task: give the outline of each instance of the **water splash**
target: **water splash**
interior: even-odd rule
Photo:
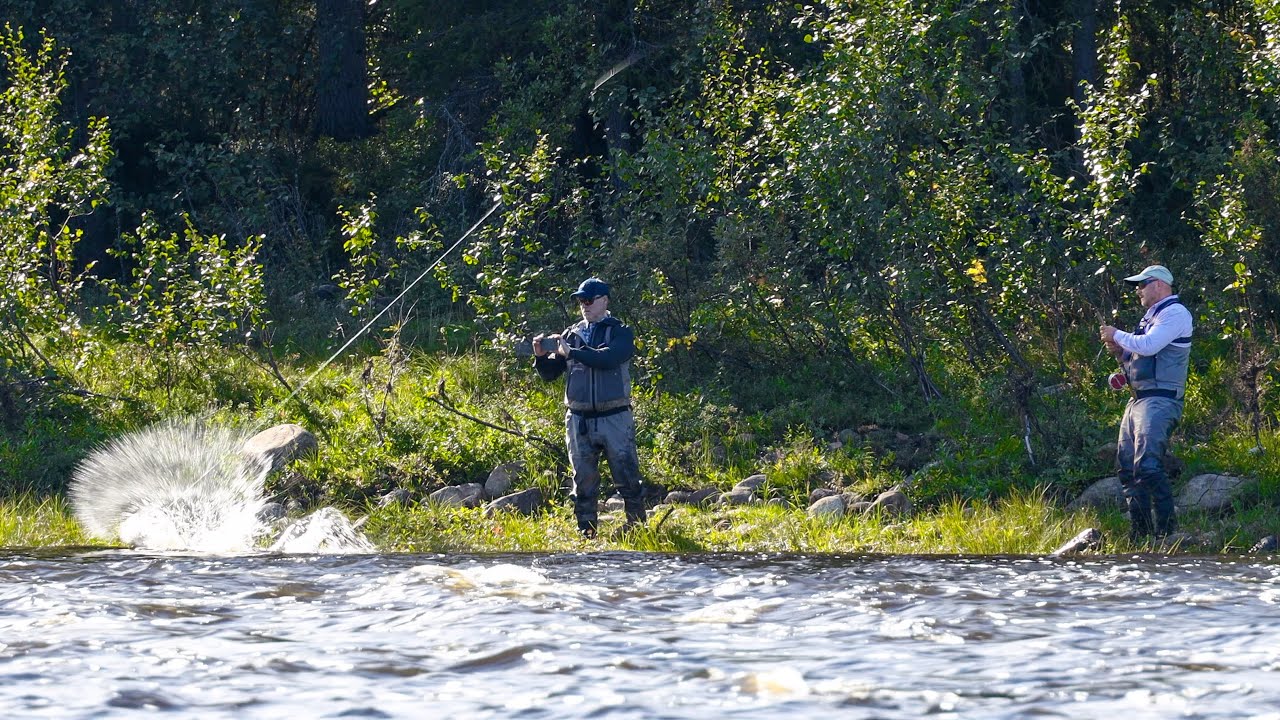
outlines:
[[[286,526],[270,548],[273,552],[292,553],[349,553],[374,552],[374,546],[340,511],[330,507],[324,507]]]
[[[195,420],[167,421],[121,437],[94,451],[74,472],[68,493],[77,519],[90,535],[144,549],[209,553],[243,552],[264,548],[277,534],[276,528],[258,518],[265,504],[264,485],[269,466],[241,451],[247,436],[238,430],[210,426]],[[287,552],[369,552],[373,546],[336,510],[327,507],[282,529],[272,550]]]

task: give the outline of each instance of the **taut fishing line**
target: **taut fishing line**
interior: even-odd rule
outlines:
[[[367,331],[414,287],[441,263],[496,211],[503,204],[500,200],[491,208],[434,262],[421,273],[411,282],[393,299],[317,368],[308,378],[277,405],[282,405],[293,399],[304,388],[318,376],[321,372]],[[260,428],[258,424],[254,429]]]
[[[79,465],[71,480],[69,494],[79,522],[94,535],[108,538],[113,534],[128,544],[164,550],[189,550],[221,552],[245,549],[268,532],[257,516],[268,500],[261,495],[270,464],[245,458],[242,454],[244,438],[260,429],[276,408],[294,398],[480,227],[502,204],[500,200],[384,307],[346,341],[284,399],[266,408],[261,420],[248,427],[245,435],[229,429],[208,428],[200,420],[168,421],[121,437],[98,449]],[[314,552],[321,551],[366,552],[374,549],[340,513],[324,508],[284,528],[272,551]]]

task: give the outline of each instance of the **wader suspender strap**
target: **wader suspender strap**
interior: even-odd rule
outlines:
[[[1137,336],[1144,335],[1146,330],[1149,326],[1164,309],[1175,304],[1181,304],[1177,297],[1170,297],[1162,301],[1155,308],[1149,318],[1144,319],[1137,330],[1133,334]],[[1138,400],[1148,397],[1163,397],[1177,400],[1177,391],[1165,389],[1150,389],[1148,390],[1135,390],[1134,395]],[[1190,343],[1193,338],[1189,336],[1174,339],[1169,343]],[[1156,377],[1158,354],[1152,356],[1152,377]]]

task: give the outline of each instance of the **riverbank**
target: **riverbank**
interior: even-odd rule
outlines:
[[[1048,555],[1086,528],[1098,528],[1104,534],[1101,546],[1092,552],[1110,554],[1152,551],[1173,554],[1236,554],[1248,551],[1257,540],[1235,520],[1184,517],[1184,545],[1134,544],[1128,541],[1125,517],[1115,512],[1088,510],[1068,512],[1039,492],[1019,493],[995,502],[955,500],[905,518],[877,514],[833,520],[809,517],[803,510],[772,506],[705,508],[661,505],[651,510],[648,525],[622,533],[623,518],[617,511],[603,514],[601,536],[590,541],[579,536],[568,503],[556,503],[532,518],[514,513],[485,514],[481,508],[453,508],[430,504],[389,506],[347,511],[353,520],[366,516],[362,529],[380,552],[457,554],[521,552],[572,553],[612,550],[669,553],[790,553],[923,555]],[[23,497],[0,502],[0,548],[115,547],[85,535],[62,498],[39,500]]]
[[[311,355],[283,355],[275,370],[297,391],[290,395],[273,374],[247,357],[227,352],[207,371],[159,384],[146,362],[123,345],[107,345],[80,377],[86,395],[30,396],[23,424],[5,429],[0,465],[8,473],[0,541],[5,547],[77,545],[93,543],[74,522],[63,499],[71,471],[95,446],[165,418],[201,415],[206,422],[254,431],[281,422],[300,423],[316,436],[316,449],[270,476],[265,492],[297,515],[324,505],[340,508],[352,519],[370,515],[363,529],[381,550],[392,552],[577,552],[595,548],[671,552],[769,552],[1047,554],[1088,526],[1103,530],[1106,552],[1130,552],[1124,516],[1114,507],[1066,512],[1067,503],[1112,471],[1109,450],[1122,399],[1091,383],[1053,386],[1037,400],[1054,422],[1028,438],[988,387],[967,384],[957,373],[950,398],[924,406],[899,387],[851,389],[840,369],[815,364],[684,390],[675,378],[645,377],[639,363],[636,402],[642,471],[654,490],[651,506],[675,490],[727,491],[754,475],[766,477],[768,506],[657,507],[649,529],[611,539],[609,518],[602,538],[588,544],[578,538],[568,511],[560,384],[538,382],[524,358],[488,351],[425,354],[367,347],[324,367]],[[1280,519],[1274,511],[1280,482],[1280,441],[1272,431],[1255,438],[1224,423],[1223,366],[1211,362],[1204,371],[1194,368],[1186,415],[1174,442],[1182,482],[1200,473],[1228,473],[1258,480],[1224,512],[1180,518],[1197,552],[1245,552],[1262,537],[1280,534]],[[484,482],[499,467],[512,468],[509,492],[537,488],[545,499],[534,516],[484,515],[481,509],[438,507],[429,498],[442,489]],[[905,519],[870,512],[831,519],[810,518],[806,511],[815,491],[869,499],[895,487],[904,489],[914,510]],[[382,507],[389,495],[403,500]]]

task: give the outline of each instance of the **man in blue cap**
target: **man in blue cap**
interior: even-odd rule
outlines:
[[[1182,415],[1193,328],[1192,315],[1171,290],[1174,280],[1170,271],[1162,265],[1153,265],[1124,280],[1133,285],[1146,312],[1137,329],[1130,334],[1107,324],[1100,327],[1101,339],[1119,362],[1132,393],[1121,422],[1117,450],[1118,476],[1122,485],[1131,524],[1131,539],[1137,541],[1149,535],[1166,536],[1175,530],[1176,522],[1172,490],[1163,463],[1170,436]]]
[[[624,501],[627,527],[646,522],[646,516],[630,398],[629,362],[635,351],[633,331],[609,313],[610,286],[599,278],[592,277],[582,282],[572,296],[579,304],[582,320],[552,338],[558,339],[558,347],[553,353],[542,347],[543,334],[533,338],[535,369],[544,380],[552,381],[568,371],[565,389],[567,446],[573,473],[572,497],[579,530],[586,538],[595,537],[598,524],[599,462],[602,452],[608,461],[614,486]]]

